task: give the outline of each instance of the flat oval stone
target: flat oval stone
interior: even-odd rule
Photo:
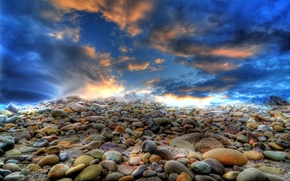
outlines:
[[[184,172],[188,174],[193,180],[194,176],[194,175],[186,166],[179,162],[178,161],[170,160],[165,163],[164,169],[167,174],[176,173],[180,174],[180,173]]]
[[[265,157],[271,160],[278,161],[284,161],[285,159],[285,155],[282,154],[278,152],[272,151],[264,151],[264,153]]]
[[[208,158],[212,158],[217,160],[223,164],[223,165],[230,166],[237,165],[239,166],[244,165],[246,164],[248,160],[246,156],[240,152],[236,150],[225,148],[216,148],[218,149],[211,150],[203,154],[202,158],[204,159]]]
[[[118,167],[118,171],[124,175],[131,175],[132,174],[134,170],[131,166],[125,165],[121,165]]]
[[[164,148],[157,148],[154,153],[156,155],[160,156],[162,159],[167,160],[174,160],[174,157],[172,153],[168,150]]]
[[[208,165],[209,165],[213,173],[215,173],[221,175],[225,173],[225,167],[218,161],[214,159],[208,158],[202,161],[206,162]]]
[[[56,154],[60,153],[60,147],[56,146],[51,146],[47,148],[46,151],[47,154]]]
[[[105,160],[101,162],[101,166],[109,171],[115,171],[116,169],[116,163],[114,161],[110,160]]]
[[[236,181],[266,181],[267,179],[265,175],[260,170],[253,168],[248,168],[243,171],[237,176]]]
[[[195,147],[190,143],[187,141],[186,141],[179,139],[174,139],[170,141],[170,146],[181,148],[184,148],[189,149],[193,151],[195,151]]]
[[[49,177],[47,178],[54,179],[61,178],[65,175],[66,171],[70,168],[67,165],[63,164],[56,164],[58,165],[54,165],[50,170],[47,175]]]
[[[57,155],[53,154],[49,155],[48,155],[44,157],[40,160],[39,161],[37,164],[42,167],[42,166],[47,165],[54,165],[58,163],[59,161],[59,157]]]
[[[124,176],[123,174],[116,172],[112,172],[114,173],[110,173],[106,176],[105,181],[117,181]]]
[[[147,168],[147,166],[145,165],[140,165],[142,166],[138,166],[137,168],[132,174],[133,177],[137,177],[143,174],[143,173]]]
[[[239,171],[230,171],[222,175],[222,178],[228,180],[235,180],[237,176],[242,172]]]
[[[13,163],[6,163],[5,165],[4,163],[3,169],[10,170],[12,172],[14,172],[20,169],[20,168],[17,164]]]
[[[283,170],[280,168],[266,166],[262,166],[258,168],[260,171],[271,174],[278,175],[283,175],[285,172],[285,170]]]
[[[75,160],[74,165],[75,166],[76,166],[80,164],[86,164],[84,165],[89,166],[91,161],[95,159],[91,156],[89,155],[82,155],[78,156],[79,157]]]
[[[32,146],[38,148],[45,147],[49,147],[50,146],[49,142],[45,139],[41,139],[39,140]]]
[[[195,177],[195,181],[215,181],[217,180],[212,177],[207,175],[196,175]]]
[[[63,118],[68,116],[67,112],[66,112],[62,109],[55,109],[51,111],[51,115],[54,117],[62,117]]]
[[[84,169],[86,166],[85,164],[78,164],[77,166],[69,168],[65,173],[65,176],[67,176],[80,171]]]
[[[104,153],[102,157],[102,160],[112,160],[116,162],[118,164],[122,162],[122,154],[116,151],[108,151]]]
[[[260,152],[251,150],[252,151],[246,151],[243,153],[248,159],[249,160],[260,160],[264,159],[264,155],[261,153]]]
[[[95,165],[91,165],[82,170],[77,176],[74,180],[75,181],[86,181],[93,180],[97,177],[100,176],[103,170],[102,166],[98,164],[93,164]]]

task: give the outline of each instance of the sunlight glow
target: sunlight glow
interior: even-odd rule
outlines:
[[[156,101],[166,103],[167,105],[174,106],[189,106],[196,105],[198,106],[209,105],[213,97],[209,96],[202,98],[190,96],[179,96],[172,94],[166,94],[163,96],[155,96],[156,100]]]

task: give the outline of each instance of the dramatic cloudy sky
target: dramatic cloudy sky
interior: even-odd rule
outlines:
[[[1,56],[0,71],[0,97],[1,103],[30,103],[70,95],[79,95],[87,98],[117,96],[125,97],[126,99],[145,98],[179,105],[192,104],[210,104],[237,101],[246,101],[253,97],[274,95],[290,98],[290,1],[282,0],[252,0],[247,2],[240,0],[80,0],[27,0],[23,1],[15,0],[0,0],[0,52]]]

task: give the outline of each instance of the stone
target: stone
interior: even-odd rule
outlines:
[[[51,115],[54,117],[59,117],[64,118],[68,116],[67,112],[66,112],[62,109],[54,109],[51,111]]]
[[[102,143],[99,141],[92,141],[87,145],[86,146],[86,147],[88,150],[92,150],[100,147]]]
[[[77,164],[79,165],[70,168],[65,172],[65,176],[71,175],[75,173],[79,172],[85,168],[87,166],[84,164]]]
[[[52,155],[48,155],[44,157],[40,160],[39,161],[37,164],[41,167],[45,165],[54,165],[58,163],[59,161],[59,157],[55,154],[50,154]]]
[[[206,175],[196,175],[195,177],[195,181],[217,181],[217,180],[210,176]]]
[[[285,155],[280,153],[281,152],[269,151],[264,151],[264,153],[262,153],[266,156],[265,157],[271,160],[278,161],[284,161],[285,159]]]
[[[152,177],[157,175],[157,172],[152,170],[145,170],[143,173],[143,177]]]
[[[15,144],[14,138],[11,136],[4,135],[0,135],[0,149],[2,149],[4,151],[10,150],[14,148]]]
[[[21,154],[21,152],[17,149],[12,149],[8,151],[4,154],[4,157],[15,156],[20,156]]]
[[[96,159],[97,159],[101,160],[103,155],[105,152],[105,151],[98,149],[93,149],[95,150],[91,150],[90,155],[94,157]]]
[[[187,141],[186,141],[179,139],[174,139],[170,141],[170,146],[181,148],[184,148],[189,149],[193,151],[195,151],[195,147],[190,143]]]
[[[131,157],[128,162],[130,166],[131,165],[139,165],[142,159],[141,157]]]
[[[248,168],[243,171],[237,176],[236,181],[266,181],[267,179],[265,175],[260,170],[253,168]]]
[[[284,128],[282,126],[276,125],[275,127],[274,125],[274,130],[278,131],[279,132],[284,132]]]
[[[147,169],[146,165],[140,165],[142,166],[138,166],[135,171],[131,174],[133,177],[137,177],[143,174],[143,172]]]
[[[191,158],[195,158],[197,160],[201,161],[202,160],[201,156],[197,153],[193,151],[189,152],[187,157],[190,159]]]
[[[29,132],[27,131],[22,131],[20,132],[13,132],[12,135],[14,139],[15,140],[20,141],[18,140],[23,139],[30,140],[31,138],[31,136]]]
[[[5,108],[7,110],[13,113],[18,113],[18,109],[13,103],[9,103]]]
[[[135,180],[133,176],[132,175],[129,175],[121,177],[118,181],[134,181]]]
[[[74,166],[76,166],[80,164],[86,164],[84,165],[89,166],[91,161],[95,159],[91,156],[89,155],[81,155],[79,156],[78,156],[74,163]]]
[[[202,161],[205,162],[210,166],[212,172],[215,173],[219,175],[221,175],[225,173],[225,167],[220,162],[216,160],[211,158],[208,158]]]
[[[158,164],[155,162],[153,162],[151,166],[151,169],[157,172],[163,172],[163,168]]]
[[[238,171],[230,171],[226,172],[226,173],[222,175],[222,178],[228,180],[236,180],[236,177],[242,172]]]
[[[160,156],[162,159],[167,160],[174,160],[174,157],[172,153],[168,150],[164,148],[157,148],[154,153],[156,155]]]
[[[0,115],[0,123],[5,123],[5,121],[9,118],[5,115]]]
[[[210,165],[205,162],[201,161],[197,161],[191,164],[191,169],[195,172],[202,174],[207,174],[211,173],[211,169]]]
[[[113,138],[113,132],[108,128],[103,128],[100,133],[100,135],[104,136],[105,138],[109,140]]]
[[[143,132],[137,130],[133,130],[135,131],[132,131],[131,135],[135,137],[136,139],[140,138],[143,134]]]
[[[170,123],[170,120],[168,118],[164,117],[165,118],[155,118],[153,119],[155,123],[158,123],[160,125],[166,125]]]
[[[50,109],[46,107],[39,109],[34,112],[41,114],[42,114],[46,112],[50,112]]]
[[[248,160],[246,156],[240,152],[236,150],[225,148],[216,148],[218,149],[211,150],[203,154],[202,158],[204,159],[208,158],[212,158],[217,160],[221,163],[226,166],[230,166],[237,165],[239,166],[244,165],[246,164]]]
[[[56,164],[58,165],[54,165],[50,170],[47,175],[49,179],[54,179],[61,178],[65,175],[66,171],[70,168],[67,165],[63,164]]]
[[[12,172],[14,172],[20,169],[20,168],[17,164],[13,163],[6,163],[5,165],[4,163],[3,169],[10,170]]]
[[[149,162],[152,163],[154,162],[159,163],[160,161],[161,159],[162,161],[162,157],[158,155],[153,155],[155,154],[151,155],[150,159],[149,157]],[[141,161],[141,160],[140,159],[140,161]]]
[[[39,165],[35,164],[30,164],[27,166],[27,170],[28,168],[30,172],[32,172],[40,170],[41,168]]]
[[[4,178],[5,177],[13,172],[9,171],[11,170],[7,170],[0,168],[0,176],[1,174]]]
[[[87,110],[86,109],[86,107],[78,103],[74,102],[71,102],[67,104],[67,107],[73,110],[73,111],[80,112]]]
[[[278,144],[276,143],[271,142],[267,144],[272,148],[272,149],[280,151],[284,150],[284,148]]]
[[[285,172],[285,170],[283,170],[280,168],[266,166],[262,166],[258,168],[260,171],[271,174],[278,175],[283,175]]]
[[[118,168],[118,172],[122,173],[124,175],[131,175],[132,174],[134,170],[131,166],[125,165],[120,165]]]
[[[106,176],[105,181],[117,181],[124,176],[123,174],[116,172],[112,172],[114,173],[110,173]]]
[[[108,151],[104,153],[102,157],[102,160],[112,160],[118,164],[122,162],[122,154],[116,151]]]
[[[47,154],[56,154],[60,153],[60,147],[58,146],[51,146],[47,148],[46,151]]]
[[[75,181],[88,181],[93,180],[97,177],[100,176],[103,170],[102,166],[98,164],[93,164],[95,165],[91,165],[82,170],[77,176],[74,180]]]
[[[195,149],[198,151],[202,153],[204,153],[210,150],[217,148],[224,148],[224,145],[220,142],[214,138],[205,138],[201,139],[197,144],[196,142]]]
[[[16,123],[19,118],[18,116],[15,116],[11,117],[7,119],[6,119],[5,123]]]
[[[67,152],[63,151],[64,152],[59,152],[58,156],[60,160],[60,161],[64,161],[68,158],[69,154]]]
[[[243,143],[248,143],[249,141],[248,137],[244,135],[238,135],[237,138],[237,140]]]
[[[22,174],[20,173],[22,172],[14,172],[6,176],[3,180],[4,181],[25,181],[26,179],[24,175]]]
[[[5,116],[10,117],[14,114],[13,113],[7,110],[0,110],[0,115],[4,115]]]
[[[260,152],[251,150],[252,151],[246,151],[243,153],[247,158],[249,160],[260,160],[264,159],[264,155],[261,153]]]
[[[45,139],[39,139],[33,146],[33,147],[40,148],[45,147],[49,147],[50,146],[49,142]]]
[[[141,146],[141,148],[143,152],[148,152],[152,154],[153,153],[154,153],[157,148],[157,145],[155,144],[156,143],[150,140],[147,140],[143,142]]]
[[[165,163],[164,169],[167,174],[176,173],[180,174],[180,173],[184,172],[188,174],[193,180],[194,176],[194,175],[186,166],[179,162],[178,161],[170,160]]]
[[[101,162],[101,166],[109,171],[115,171],[116,169],[116,163],[114,161],[110,160],[105,160]]]

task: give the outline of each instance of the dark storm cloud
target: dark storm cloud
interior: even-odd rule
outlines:
[[[65,95],[71,92],[85,87],[87,83],[94,84],[94,82],[104,82],[110,78],[110,70],[102,66],[99,62],[105,58],[111,58],[105,53],[96,52],[94,48],[88,45],[82,45],[75,43],[77,35],[74,28],[60,24],[47,13],[41,19],[43,9],[49,10],[49,5],[42,1],[26,3],[20,2],[19,4],[12,1],[5,1],[2,8],[4,12],[1,16],[1,47],[1,60],[2,64],[1,69],[1,93],[2,101],[8,102],[11,101],[21,101],[30,100],[32,102],[55,97]],[[72,30],[74,36],[70,36]],[[47,6],[47,8],[42,7]]]

